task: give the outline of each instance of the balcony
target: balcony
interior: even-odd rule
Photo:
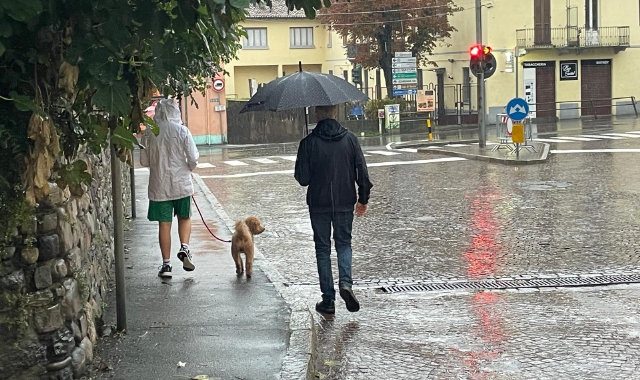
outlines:
[[[591,29],[583,27],[548,28],[520,29],[516,31],[518,47],[531,50],[538,49],[581,49],[603,47],[611,47],[615,48],[616,52],[622,51],[630,46],[630,28],[627,26],[619,27],[601,27],[597,29]]]

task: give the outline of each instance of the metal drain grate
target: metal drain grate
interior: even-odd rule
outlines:
[[[578,277],[534,279],[508,280],[439,283],[406,285],[383,286],[382,290],[387,293],[412,292],[422,292],[452,290],[498,290],[528,288],[563,287],[600,286],[621,284],[640,283],[640,274],[632,274],[630,275],[608,275],[588,277]]]

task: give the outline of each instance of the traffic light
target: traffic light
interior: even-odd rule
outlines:
[[[476,77],[484,72],[485,79],[491,77],[495,72],[497,67],[497,63],[492,51],[491,47],[482,45],[474,45],[469,49],[470,57],[470,70]]]
[[[362,66],[360,65],[356,65],[352,70],[352,82],[356,84],[362,84]]]

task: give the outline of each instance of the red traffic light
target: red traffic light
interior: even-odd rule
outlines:
[[[488,55],[492,52],[492,48],[488,46],[480,45],[475,45],[470,48],[470,54],[472,58],[478,58],[483,55]]]

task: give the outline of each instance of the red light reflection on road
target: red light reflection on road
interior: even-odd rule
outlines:
[[[495,274],[496,268],[496,254],[501,250],[501,246],[497,241],[496,220],[493,207],[491,200],[498,197],[486,191],[485,194],[478,195],[473,200],[471,206],[471,227],[473,236],[469,249],[463,254],[467,262],[467,273],[470,279],[481,279],[486,276]]]

